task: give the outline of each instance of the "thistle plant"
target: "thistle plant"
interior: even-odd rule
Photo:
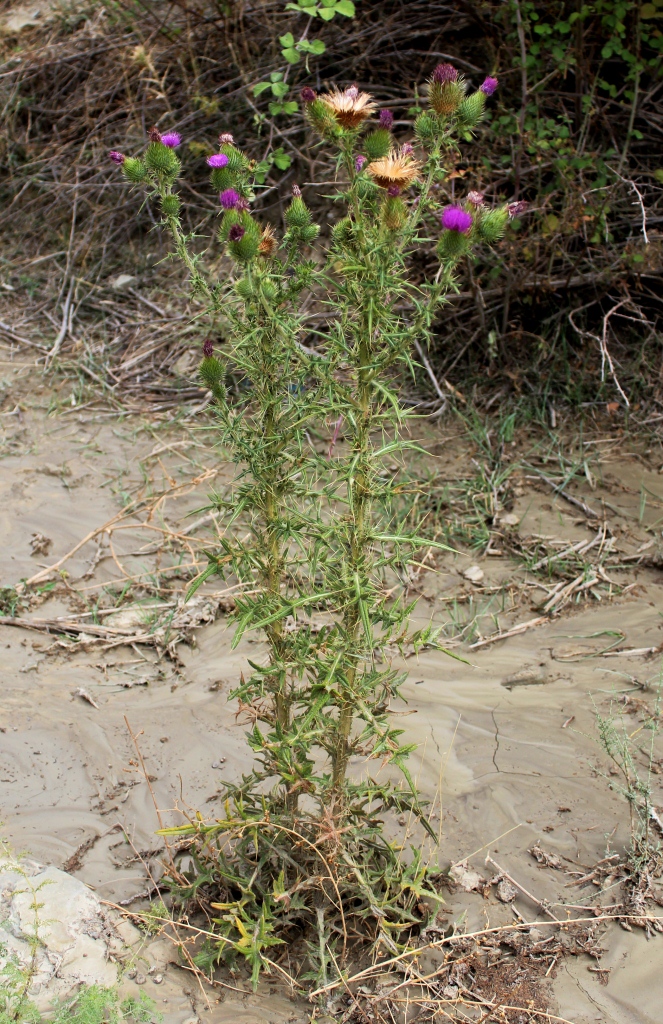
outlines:
[[[252,662],[232,695],[252,725],[246,737],[255,755],[254,769],[238,783],[226,784],[224,816],[208,823],[199,818],[169,832],[188,837],[198,870],[180,899],[195,895],[215,911],[218,936],[199,956],[206,966],[242,955],[250,963],[253,981],[271,964],[269,948],[294,937],[305,943],[312,976],[322,981],[341,968],[349,942],[368,941],[395,953],[435,910],[436,895],[419,852],[387,838],[388,821],[403,812],[433,835],[407,764],[413,749],[391,713],[406,674],[394,668],[394,655],[438,646],[438,630],[408,626],[414,606],[399,595],[399,581],[428,538],[399,528],[395,478],[387,467],[417,447],[404,433],[408,415],[399,400],[399,380],[414,369],[411,353],[415,343],[427,345],[458,265],[477,242],[494,242],[515,211],[505,204],[490,208],[476,190],[455,203],[441,199],[457,153],[457,139],[475,129],[498,82],[490,77],[472,93],[453,66],[436,67],[428,87],[429,107],[415,120],[413,141],[396,142],[393,114],[355,86],[321,95],[306,87],[301,94],[309,127],[336,158],[333,204],[343,211],[324,241],[298,186],[293,186],[281,239],[251,211],[257,192],[251,162],[228,134],[220,136],[219,152],[208,158],[212,187],[219,195],[220,219],[217,238],[235,267],[229,281],[217,281],[182,229],[177,188],[179,135],[152,133],[143,159],[110,155],[158,204],[208,327],[199,376],[214,397],[221,447],[239,468],[231,493],[209,498],[226,519],[223,539],[189,593],[215,573],[237,585],[234,645],[250,630],[264,637],[265,654]],[[413,270],[413,256],[432,241],[438,255],[428,281]],[[319,451],[310,440],[326,424],[334,424],[331,442]],[[237,399],[226,388],[230,378],[239,382]]]

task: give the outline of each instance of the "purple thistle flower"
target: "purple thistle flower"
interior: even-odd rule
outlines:
[[[245,198],[240,198],[237,204],[237,210],[249,210],[249,201]]]
[[[216,153],[208,157],[207,162],[208,165],[213,168],[222,168],[228,165],[229,159],[227,155],[222,153]]]
[[[473,205],[477,207],[482,205],[484,200],[484,193],[474,190],[473,190],[468,193],[467,197],[467,201]]]
[[[412,155],[414,152],[414,147],[410,143],[406,143],[401,146],[400,155],[404,157]]]
[[[350,100],[354,102],[358,99],[359,94],[359,90],[356,85],[352,85],[345,90],[345,96]]]
[[[293,184],[291,189],[293,197],[300,197],[301,195],[301,191],[300,187],[296,184]]]
[[[487,96],[491,96],[495,92],[498,87],[498,81],[496,78],[488,76],[484,81],[480,87],[480,91],[484,93]]]
[[[234,144],[234,136],[230,133],[221,133],[219,136],[219,142],[222,144],[230,144],[230,145]]]
[[[239,242],[243,237],[245,233],[245,228],[240,224],[236,223],[231,226],[228,237],[231,242]]]
[[[433,82],[440,85],[450,82],[456,82],[458,78],[458,70],[448,63],[442,63],[437,65],[433,72]]]
[[[401,188],[395,184],[388,187],[387,192],[388,197],[398,197],[401,193]]]
[[[392,128],[394,121],[394,115],[389,109],[382,109],[379,114],[379,127],[385,129],[389,130]]]
[[[239,205],[241,198],[239,194],[234,189],[230,188],[220,192],[219,199],[221,205],[225,210],[236,209]]]
[[[203,354],[204,358],[212,358],[214,345],[212,338],[207,338],[203,344]]]
[[[524,213],[529,204],[525,201],[519,201],[508,204],[508,215],[510,219],[512,219]]]
[[[360,154],[355,157],[355,169],[357,173],[360,173],[367,161],[367,159],[364,155]]]
[[[316,92],[310,87],[305,87],[301,90],[300,94],[302,101],[306,104],[310,104],[314,102],[317,97]]]
[[[125,155],[117,151],[110,151],[108,155],[111,161],[112,161],[116,164],[121,165],[125,162]]]
[[[175,132],[163,134],[161,138],[161,143],[171,149],[177,148],[181,143],[181,136]]]
[[[458,206],[453,205],[446,208],[441,217],[441,223],[443,228],[465,234],[470,230],[473,220],[472,215]]]

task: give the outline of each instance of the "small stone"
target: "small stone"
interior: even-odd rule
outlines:
[[[464,578],[473,583],[478,584],[484,580],[484,571],[479,566],[475,565],[467,568],[463,573]]]
[[[519,516],[513,513],[508,513],[500,518],[499,522],[504,525],[510,527],[514,527],[519,525],[520,520]]]
[[[115,291],[124,291],[133,284],[136,280],[135,276],[127,274],[120,274],[109,281],[110,287]]]
[[[163,743],[167,742],[169,739],[169,737],[167,736],[164,736],[160,737],[160,742]]]
[[[151,965],[153,966],[150,966],[147,973],[150,975],[154,974],[157,970],[156,965]]]
[[[146,976],[142,974],[136,974],[135,981],[137,985],[144,985],[146,982]]]
[[[131,980],[135,979],[137,972],[136,968],[130,968],[126,973],[126,977]]]
[[[497,898],[504,903],[510,903],[514,901],[518,894],[517,890],[508,880],[504,879],[498,883],[496,892]]]
[[[214,769],[218,769],[219,767],[219,763],[220,762],[216,761],[212,763],[211,767]]]
[[[155,974],[153,980],[155,984],[161,984],[163,981],[163,975],[159,974]]]

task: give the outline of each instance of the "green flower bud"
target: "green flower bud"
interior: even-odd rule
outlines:
[[[435,112],[443,117],[447,117],[456,112],[463,100],[464,93],[463,88],[462,79],[454,81],[448,81],[441,83],[433,81],[430,86],[429,97],[431,105]]]
[[[382,191],[378,185],[370,178],[365,175],[356,179],[355,187],[358,197],[363,200],[367,200],[376,199]]]
[[[216,395],[217,391],[226,392],[222,385],[225,373],[223,365],[215,356],[204,357],[199,368],[200,377],[203,384]]]
[[[272,281],[266,278],[261,283],[261,290],[264,297],[267,301],[273,301],[276,297],[278,293],[276,287]]]
[[[437,248],[437,252],[441,259],[447,259],[456,260],[468,252],[469,248],[469,239],[467,235],[461,232],[453,230],[445,230],[441,236]]]
[[[508,206],[506,205],[484,212],[478,221],[477,226],[477,232],[480,239],[488,243],[492,243],[498,240],[504,233],[505,228],[508,221]]]
[[[397,231],[403,228],[407,220],[407,207],[400,197],[396,197],[388,196],[383,204],[381,212],[382,221],[387,229],[391,231]]]
[[[346,247],[352,247],[356,241],[355,234],[355,226],[351,218],[346,217],[339,220],[332,230],[332,240],[336,245]]]
[[[167,217],[175,216],[179,213],[180,205],[180,201],[177,195],[170,194],[162,197],[161,204],[162,213]]]
[[[247,157],[238,149],[229,143],[221,144],[220,152],[225,154],[228,158],[227,170],[233,172],[239,172],[247,170],[250,162]]]
[[[463,127],[472,128],[480,121],[483,116],[485,109],[486,95],[480,90],[478,90],[464,99],[458,108],[457,115],[459,124]]]
[[[303,244],[310,245],[318,235],[320,230],[319,224],[310,224],[298,230],[299,232],[299,236]]]
[[[438,129],[437,119],[429,113],[422,113],[416,119],[414,125],[415,134],[418,140],[425,145],[434,142]]]
[[[227,166],[222,168],[214,168],[211,173],[210,180],[213,189],[220,192],[235,186],[236,176]]]
[[[133,183],[140,183],[144,181],[148,171],[142,161],[136,158],[126,157],[122,165],[122,170],[126,178]]]
[[[390,132],[385,128],[378,128],[365,136],[362,143],[362,149],[370,161],[380,159],[388,155],[392,148],[392,137]]]
[[[311,214],[301,196],[294,196],[285,214],[285,219],[288,227],[304,227],[310,224],[311,220]]]
[[[306,104],[306,116],[312,126],[323,138],[330,139],[337,138],[341,131],[335,117],[327,105],[319,99],[315,99],[312,103]]]
[[[240,297],[245,300],[251,299],[255,293],[254,288],[250,280],[246,278],[241,278],[235,285],[235,290]]]
[[[148,168],[158,173],[170,175],[174,175],[178,172],[180,165],[179,161],[173,150],[159,142],[151,142],[147,149],[145,157],[145,162]]]
[[[238,211],[234,209],[230,209],[225,212],[221,221],[218,232],[218,238],[220,242],[227,242],[231,227],[236,224],[243,224],[243,211]]]
[[[232,227],[229,233],[230,239],[228,246],[229,251],[236,260],[241,263],[247,263],[254,259],[257,255],[259,250],[260,234],[257,225],[248,217],[241,226],[244,232],[237,239],[233,238],[234,233]]]

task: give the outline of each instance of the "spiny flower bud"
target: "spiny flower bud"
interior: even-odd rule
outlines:
[[[220,203],[223,209],[228,210],[238,208],[241,200],[241,197],[238,192],[231,188],[229,188],[220,193],[219,198]]]
[[[480,218],[477,227],[479,236],[484,242],[492,243],[498,240],[504,232],[508,219],[508,207],[504,205],[492,210],[486,210]]]
[[[181,136],[175,132],[170,132],[161,136],[161,143],[171,149],[177,148],[181,143]]]
[[[227,158],[227,165],[228,170],[235,172],[245,171],[249,167],[249,162],[246,156],[239,150],[231,144],[227,143],[223,143],[221,147],[222,151],[220,155],[225,155]]]
[[[439,256],[443,259],[455,261],[465,254],[469,248],[469,243],[468,236],[461,232],[451,230],[447,230],[442,235],[438,243],[437,250]]]
[[[456,77],[452,79],[447,78],[442,81],[438,81],[433,77],[429,89],[429,99],[432,107],[436,113],[444,117],[450,116],[457,110],[463,99],[464,91],[463,83],[456,73]]]
[[[337,120],[329,106],[317,97],[306,105],[306,116],[309,122],[314,129],[322,137],[326,139],[335,139],[339,134],[340,129]]]
[[[228,156],[224,153],[215,153],[207,158],[207,164],[212,168],[223,168],[227,166],[229,162]]]
[[[386,228],[391,231],[397,231],[403,228],[407,220],[407,209],[404,202],[398,195],[394,195],[390,189],[382,208],[382,219]]]
[[[458,108],[457,115],[459,124],[464,127],[472,128],[482,119],[485,109],[486,94],[479,89],[464,99]]]
[[[172,149],[164,145],[160,142],[151,142],[147,149],[145,157],[145,161],[148,167],[155,172],[167,174],[175,174],[179,168],[179,162]]]
[[[178,214],[180,207],[180,201],[177,195],[170,194],[162,197],[161,204],[161,208],[164,216],[168,217],[175,216]]]
[[[220,167],[218,168],[213,168],[210,177],[212,188],[221,192],[233,187],[236,182],[236,176],[233,172],[229,171],[227,167]]]
[[[468,233],[471,228],[473,221],[471,214],[456,205],[451,205],[444,210],[440,218],[442,226],[447,230],[465,234]]]
[[[308,105],[312,103],[316,100],[317,96],[316,92],[310,87],[305,87],[301,89],[300,95],[302,102]]]
[[[226,391],[223,385],[224,371],[224,366],[213,354],[213,344],[211,339],[207,339],[203,347],[203,359],[199,368],[199,372],[202,383],[211,391],[216,399],[221,402],[225,400],[226,396]]]
[[[234,145],[234,136],[230,133],[221,133],[219,136],[219,142],[223,145]]]
[[[122,170],[126,178],[133,183],[140,183],[144,181],[147,173],[146,167],[138,158],[126,157],[123,162],[122,166]]]
[[[229,237],[229,249],[232,255],[241,263],[248,263],[257,256],[259,249],[260,235],[257,225],[246,215],[242,224],[235,224],[230,228]]]
[[[437,65],[433,72],[432,79],[433,82],[440,85],[450,82],[456,82],[458,79],[458,71],[454,66],[448,63],[442,63]]]
[[[125,155],[117,151],[110,151],[108,155],[111,161],[112,161],[118,165],[122,165],[125,161]]]
[[[394,114],[388,109],[382,109],[379,114],[379,120],[378,118],[379,127],[390,131],[394,122]]]
[[[414,129],[418,140],[424,144],[428,144],[434,141],[438,126],[436,118],[428,113],[422,113],[415,119]]]
[[[491,96],[495,92],[498,87],[498,80],[493,77],[487,76],[484,81],[480,87],[480,91],[487,96]]]
[[[301,228],[310,224],[311,218],[311,214],[300,194],[299,196],[293,196],[291,203],[285,213],[285,220],[289,228]]]
[[[365,136],[362,144],[370,161],[381,159],[388,155],[392,146],[392,136],[386,128],[382,127],[376,129]]]

